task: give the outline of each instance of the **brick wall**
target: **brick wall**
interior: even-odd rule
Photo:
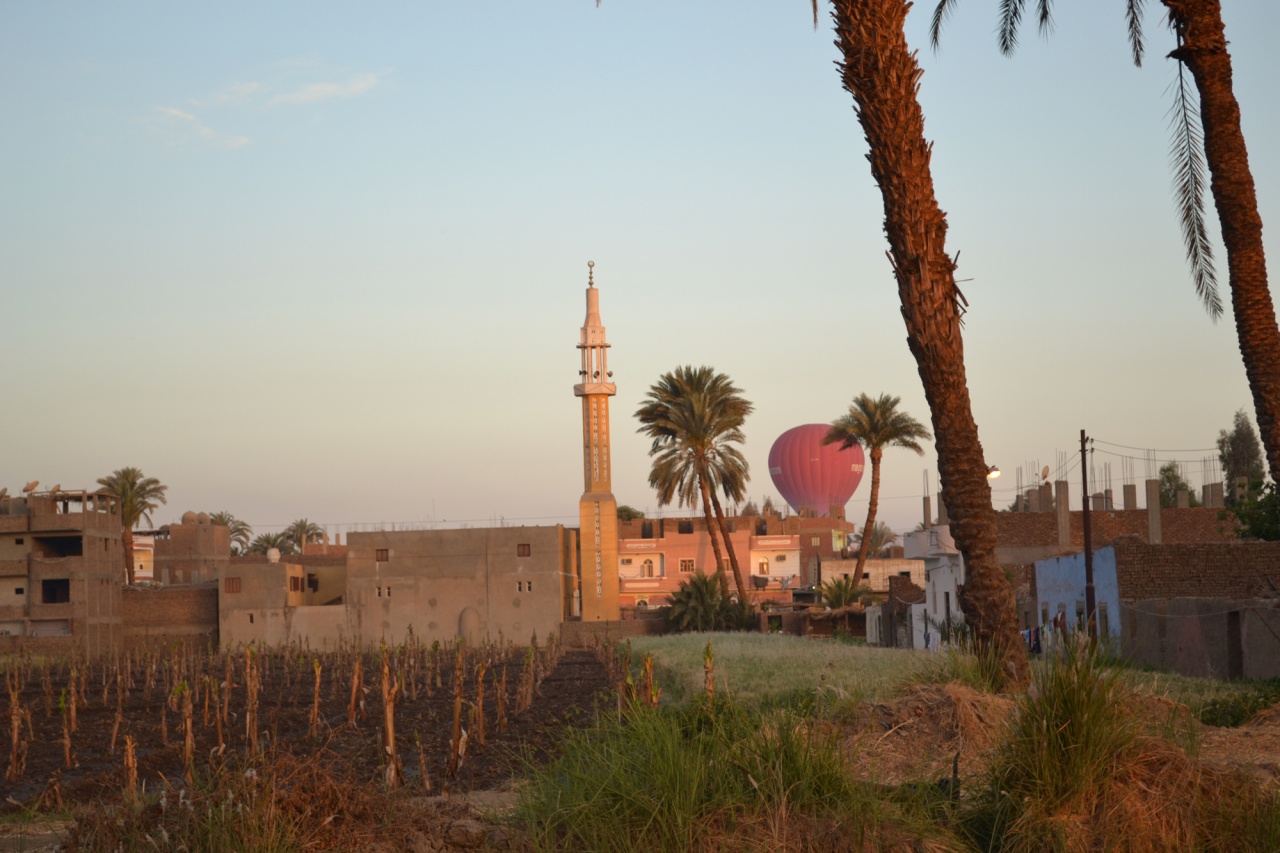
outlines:
[[[560,627],[561,640],[565,648],[592,648],[597,641],[602,642],[607,638],[611,642],[631,637],[660,635],[668,632],[666,620],[660,619],[645,618],[619,621],[598,621],[594,622],[572,621],[562,623]]]
[[[1151,545],[1136,537],[1121,537],[1114,542],[1119,593],[1122,600],[1165,599],[1180,597],[1214,597],[1237,598],[1272,597],[1276,594],[1267,579],[1280,586],[1280,542],[1204,542],[1192,544]]]
[[[1232,541],[1238,539],[1232,522],[1219,519],[1220,508],[1161,509],[1161,538],[1165,544]],[[997,516],[998,548],[1056,546],[1058,541],[1056,512],[999,512]],[[1135,535],[1147,540],[1149,523],[1147,510],[1117,510],[1090,512],[1092,542],[1095,548],[1104,546],[1119,536]],[[1083,512],[1074,510],[1070,515],[1072,548],[1083,549]]]
[[[122,606],[125,645],[129,648],[182,641],[189,645],[218,644],[218,591],[216,583],[188,586],[173,586],[157,588],[127,588],[123,589]]]

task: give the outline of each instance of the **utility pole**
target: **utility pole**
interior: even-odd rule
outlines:
[[[1090,499],[1088,487],[1087,442],[1086,430],[1081,429],[1080,436],[1083,504],[1083,534],[1085,577],[1086,628],[1091,638],[1096,640],[1095,595],[1091,539]]]

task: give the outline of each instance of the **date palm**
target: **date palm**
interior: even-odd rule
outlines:
[[[253,535],[251,526],[227,511],[222,511],[210,514],[210,519],[213,524],[222,525],[229,529],[233,555],[240,555],[246,553]]]
[[[866,561],[873,548],[878,531],[876,526],[882,460],[885,449],[892,447],[910,449],[923,456],[924,449],[919,442],[930,440],[929,430],[916,419],[898,408],[901,401],[899,397],[883,394],[876,397],[863,393],[855,397],[847,413],[836,420],[823,440],[824,444],[839,443],[842,449],[861,446],[871,460],[871,483],[867,516],[863,528],[853,580],[854,587],[861,582]],[[881,543],[880,550],[889,543]]]
[[[100,490],[118,499],[121,514],[123,547],[127,582],[131,585],[135,580],[133,530],[144,518],[150,526],[152,512],[162,504],[167,504],[166,494],[167,488],[158,479],[145,476],[141,470],[135,467],[125,467],[114,471],[109,476],[98,479],[97,483],[104,488]]]
[[[289,555],[294,553],[294,542],[284,532],[266,533],[258,535],[249,545],[246,554],[265,556],[270,549],[278,549],[282,555]]]
[[[868,538],[870,542],[868,556],[881,556],[898,541],[898,536],[889,525],[882,522],[876,522],[874,526],[870,528],[865,527],[854,537],[861,547],[862,538]],[[866,531],[871,530],[869,537]]]
[[[1179,63],[1172,120],[1173,140],[1171,148],[1176,193],[1185,247],[1197,292],[1215,321],[1222,312],[1203,202],[1206,166],[1227,258],[1228,279],[1237,338],[1272,479],[1280,483],[1280,332],[1269,288],[1260,214],[1233,82],[1233,70],[1222,15],[1221,0],[1161,0],[1177,46],[1167,55]],[[1026,0],[1000,0],[999,49],[1010,55],[1016,48]],[[1140,67],[1145,52],[1142,21],[1146,0],[1125,0],[1125,13],[1133,62]],[[940,0],[933,13],[932,38],[936,47],[943,22],[958,0]],[[1036,15],[1042,33],[1051,29],[1052,0],[1037,0]],[[1187,83],[1185,71],[1191,73],[1195,94]]]
[[[936,199],[930,166],[931,144],[925,139],[923,114],[917,95],[922,73],[906,40],[904,27],[909,0],[833,0],[842,83],[853,98],[856,117],[865,135],[872,175],[881,191],[885,213],[884,226],[910,350],[915,359],[931,415],[941,479],[955,543],[964,556],[967,576],[960,598],[976,644],[994,654],[1011,686],[1027,682],[1028,664],[1019,632],[1013,591],[995,556],[996,518],[987,477],[987,466],[972,413],[965,368],[961,318],[967,304],[954,279],[955,262],[946,252],[947,219]]]
[[[292,543],[294,550],[301,554],[304,545],[320,542],[324,535],[324,528],[304,518],[293,521],[282,533]]]
[[[728,587],[721,546],[723,542],[738,591],[739,601],[745,606],[748,601],[745,584],[716,492],[721,490],[728,499],[736,502],[744,499],[749,466],[738,446],[746,440],[741,427],[754,407],[728,377],[708,367],[681,366],[662,376],[650,389],[636,416],[642,425],[638,431],[652,439],[650,455],[653,459],[648,483],[656,490],[660,506],[676,501],[679,506],[701,506],[726,595]]]

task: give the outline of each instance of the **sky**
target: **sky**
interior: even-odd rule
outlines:
[[[768,447],[788,427],[837,419],[858,392],[896,394],[909,414],[929,419],[885,253],[882,204],[848,94],[841,89],[827,12],[815,33],[808,2],[779,0],[427,3],[0,3],[0,158],[0,320],[7,351],[0,377],[0,483],[15,493],[27,480],[85,489],[117,467],[136,466],[170,487],[153,523],[173,522],[186,510],[231,512],[265,533],[304,516],[335,532],[394,524],[575,524],[582,486],[580,402],[574,397],[588,260],[593,259],[618,393],[613,402],[614,491],[620,503],[659,513],[633,412],[656,377],[680,364],[709,365],[729,375],[756,406],[746,426],[752,498],[778,497],[767,472]],[[1203,483],[1217,434],[1250,401],[1230,312],[1215,325],[1198,303],[1183,260],[1168,163],[1172,39],[1154,2],[1147,11],[1148,60],[1140,70],[1129,59],[1121,1],[1059,5],[1049,39],[1028,28],[1014,58],[996,50],[997,3],[968,0],[952,15],[937,53],[927,43],[928,1],[908,16],[908,35],[924,70],[920,91],[937,192],[969,306],[964,332],[972,404],[1001,509],[1045,464],[1079,488],[1079,430],[1095,438],[1091,477],[1120,485],[1148,477],[1149,460],[1181,459],[1193,487]],[[1229,0],[1223,9],[1263,224],[1280,223],[1279,3]],[[886,451],[880,517],[900,532],[914,527],[938,476],[931,452]],[[867,481],[846,508],[852,520],[866,514]]]

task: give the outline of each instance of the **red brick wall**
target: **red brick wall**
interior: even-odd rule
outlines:
[[[122,608],[125,645],[130,648],[145,645],[165,644],[180,640],[188,644],[218,644],[218,592],[216,583],[182,587],[140,588],[127,588],[123,589]]]
[[[1215,542],[1151,545],[1135,537],[1124,537],[1115,541],[1119,593],[1122,600],[1166,599],[1182,597],[1215,597],[1234,598],[1271,597],[1274,592],[1267,579],[1280,586],[1280,542]]]

